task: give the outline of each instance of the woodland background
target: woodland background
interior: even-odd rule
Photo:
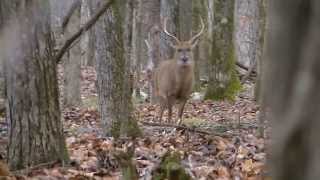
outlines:
[[[319,97],[317,91],[319,82],[318,61],[320,4],[315,0],[149,0],[49,0],[0,0],[0,139],[0,176],[9,179],[202,179],[271,179],[306,179],[320,178],[318,162],[319,144],[317,140]],[[173,51],[168,44],[170,40],[162,30],[165,17],[169,23],[168,30],[182,40],[189,40],[200,28],[200,19],[204,19],[205,31],[197,47],[193,50],[195,63],[195,89],[187,104],[182,125],[160,124],[155,121],[158,107],[150,84],[150,74],[162,61],[172,57]],[[267,167],[266,153],[270,151],[269,166]]]

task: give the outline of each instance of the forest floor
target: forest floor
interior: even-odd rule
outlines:
[[[133,159],[141,179],[150,179],[153,170],[157,168],[163,156],[168,152],[177,152],[181,154],[182,165],[194,179],[216,179],[220,180],[235,179],[245,179],[252,180],[261,178],[265,171],[266,151],[265,144],[268,138],[259,138],[257,116],[259,112],[259,108],[253,99],[253,90],[254,84],[247,82],[239,94],[233,102],[227,101],[205,101],[194,98],[187,103],[184,115],[183,127],[160,126],[153,121],[157,111],[157,106],[144,102],[140,99],[135,99],[135,114],[144,135],[134,141],[134,149]],[[115,140],[103,137],[97,107],[97,95],[95,87],[96,74],[94,68],[82,68],[82,95],[83,103],[81,107],[69,109],[63,109],[64,121],[64,127],[67,145],[72,163],[67,167],[62,167],[58,163],[46,164],[42,166],[31,167],[24,171],[14,172],[22,177],[40,179],[118,179],[121,175],[119,166],[115,152],[120,151],[125,151],[132,146],[133,141],[128,139]],[[0,153],[5,156],[5,149],[7,141],[6,136],[7,128],[3,118],[0,118]],[[147,83],[143,79],[140,84],[143,91]],[[62,72],[58,72],[60,78]]]

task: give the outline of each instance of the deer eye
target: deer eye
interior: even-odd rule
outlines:
[[[179,49],[176,51],[181,52],[182,52],[182,49]]]
[[[189,52],[192,50],[189,48],[187,48],[186,51]]]

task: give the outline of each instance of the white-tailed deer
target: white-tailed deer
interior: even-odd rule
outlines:
[[[194,77],[194,63],[192,50],[197,44],[200,37],[204,30],[204,24],[201,18],[201,29],[199,33],[198,33],[188,41],[181,41],[176,37],[172,34],[167,31],[167,19],[165,19],[164,24],[164,32],[174,40],[175,44],[169,43],[174,50],[174,55],[172,59],[165,60],[161,62],[154,72],[155,93],[158,98],[160,106],[160,110],[158,118],[161,124],[163,112],[167,107],[168,111],[168,122],[171,123],[172,113],[172,108],[176,101],[180,102],[179,103],[178,118],[178,124],[181,124],[184,107],[191,93],[192,93]]]

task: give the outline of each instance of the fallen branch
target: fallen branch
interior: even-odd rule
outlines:
[[[74,41],[78,39],[82,34],[90,29],[97,21],[103,14],[112,4],[115,1],[113,0],[109,0],[109,1],[105,3],[91,19],[86,23],[73,35],[68,39],[65,42],[60,50],[59,49],[55,58],[55,59],[58,64],[61,60],[63,56]]]
[[[241,82],[243,85],[250,76],[253,72],[255,67],[256,67],[256,61],[253,62],[255,63],[252,63],[247,72],[247,73],[242,77]]]
[[[250,67],[249,68],[240,63],[241,62],[236,62],[236,65],[242,69],[247,70],[245,71],[249,71]],[[253,73],[257,74],[257,72],[253,69],[251,73],[252,74]]]
[[[229,135],[220,133],[212,132],[205,131],[196,129],[195,128],[191,128],[186,126],[171,124],[164,124],[142,121],[140,121],[143,125],[148,126],[152,126],[165,127],[169,127],[174,128],[181,129],[191,132],[202,134],[208,135],[217,136],[228,138],[231,136]]]
[[[34,170],[42,168],[48,168],[53,166],[54,165],[59,163],[59,161],[57,160],[55,161],[53,161],[39,164],[34,166],[28,167],[25,169],[17,170],[12,172],[12,174],[17,175],[27,174]]]

